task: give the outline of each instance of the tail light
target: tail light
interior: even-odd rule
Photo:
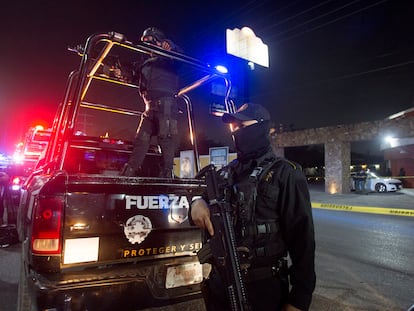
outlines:
[[[41,197],[35,206],[32,236],[32,250],[34,254],[44,255],[55,254],[61,254],[61,249],[60,236],[62,215],[63,211],[64,203],[63,197]]]
[[[20,190],[21,185],[23,181],[20,177],[17,176],[12,178],[12,182],[11,186],[14,191]]]

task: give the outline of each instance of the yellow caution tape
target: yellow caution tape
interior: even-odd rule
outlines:
[[[326,203],[310,202],[313,208],[325,209],[345,211],[353,212],[366,213],[380,214],[400,216],[407,216],[414,217],[414,210],[408,209],[388,208],[378,207],[356,206],[344,205],[340,204]]]

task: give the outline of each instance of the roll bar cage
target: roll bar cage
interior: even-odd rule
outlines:
[[[200,169],[200,164],[195,132],[193,109],[191,101],[188,95],[189,92],[216,79],[223,79],[225,84],[224,107],[225,112],[230,113],[235,113],[235,104],[230,100],[231,82],[229,75],[222,73],[210,65],[199,60],[177,52],[164,50],[156,46],[146,43],[141,42],[134,44],[126,39],[125,35],[115,32],[93,34],[88,38],[84,47],[80,46],[69,50],[77,52],[81,56],[81,60],[79,70],[70,73],[63,102],[60,106],[56,115],[52,129],[55,134],[52,137],[47,151],[45,156],[46,160],[55,161],[60,170],[63,166],[63,160],[68,147],[67,143],[64,138],[73,133],[74,123],[79,107],[91,105],[97,109],[115,109],[117,113],[134,114],[140,115],[135,111],[129,111],[121,108],[111,107],[103,105],[96,105],[84,101],[85,96],[93,79],[98,79],[138,89],[138,85],[127,81],[121,81],[114,78],[106,77],[97,74],[99,67],[104,64],[104,60],[109,56],[114,47],[119,47],[137,53],[169,58],[181,63],[187,64],[192,68],[203,73],[204,76],[180,89],[176,96],[182,98],[186,104],[191,143],[193,148],[197,173]],[[54,155],[59,148],[64,148],[60,158],[56,158]],[[63,141],[63,147],[59,144]]]

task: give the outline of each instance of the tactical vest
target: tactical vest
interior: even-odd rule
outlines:
[[[178,81],[178,77],[176,73],[177,69],[172,61],[161,59],[158,57],[154,57],[145,61],[141,67],[140,80],[140,92],[146,91],[151,99],[158,99],[153,97],[174,96],[179,88]]]
[[[279,192],[278,181],[273,180],[275,177],[274,171],[281,162],[289,162],[281,158],[277,158],[273,156],[260,161],[258,165],[252,171],[244,172],[237,172],[237,165],[230,163],[228,167],[228,176],[229,182],[232,186],[232,198],[231,200],[234,213],[233,218],[237,242],[238,246],[249,250],[249,258],[251,266],[263,266],[274,262],[287,255],[286,247],[281,233],[279,212],[278,211]]]

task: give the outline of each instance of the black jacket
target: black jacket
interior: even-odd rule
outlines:
[[[152,100],[156,100],[162,97],[173,97],[178,91],[179,86],[177,69],[177,65],[172,60],[163,58],[156,56],[148,59],[143,63],[140,69],[140,81],[139,85],[141,94],[145,93],[148,99]]]
[[[289,270],[291,288],[288,300],[289,303],[302,310],[306,310],[309,308],[316,281],[314,266],[315,247],[314,228],[310,198],[307,182],[305,177],[301,170],[294,164],[284,161],[277,161],[270,173],[268,182],[272,185],[273,190],[277,192],[277,201],[271,200],[267,194],[259,192],[257,206],[257,213],[261,214],[265,217],[276,210],[279,215],[282,235],[292,263]]]
[[[291,265],[289,269],[289,277],[291,288],[287,302],[302,310],[307,310],[310,305],[316,281],[314,265],[315,248],[314,227],[309,193],[306,179],[299,166],[284,159],[280,159],[273,164],[271,168],[260,177],[257,189],[256,207],[253,216],[258,222],[265,220],[277,219],[280,227],[277,233],[278,237],[272,239],[278,242],[282,240],[280,249],[287,251],[291,260]],[[236,184],[249,177],[253,170],[261,165],[261,160],[254,160],[243,165],[236,160],[229,165],[234,171],[232,184]],[[249,196],[245,196],[245,200],[249,200]]]

